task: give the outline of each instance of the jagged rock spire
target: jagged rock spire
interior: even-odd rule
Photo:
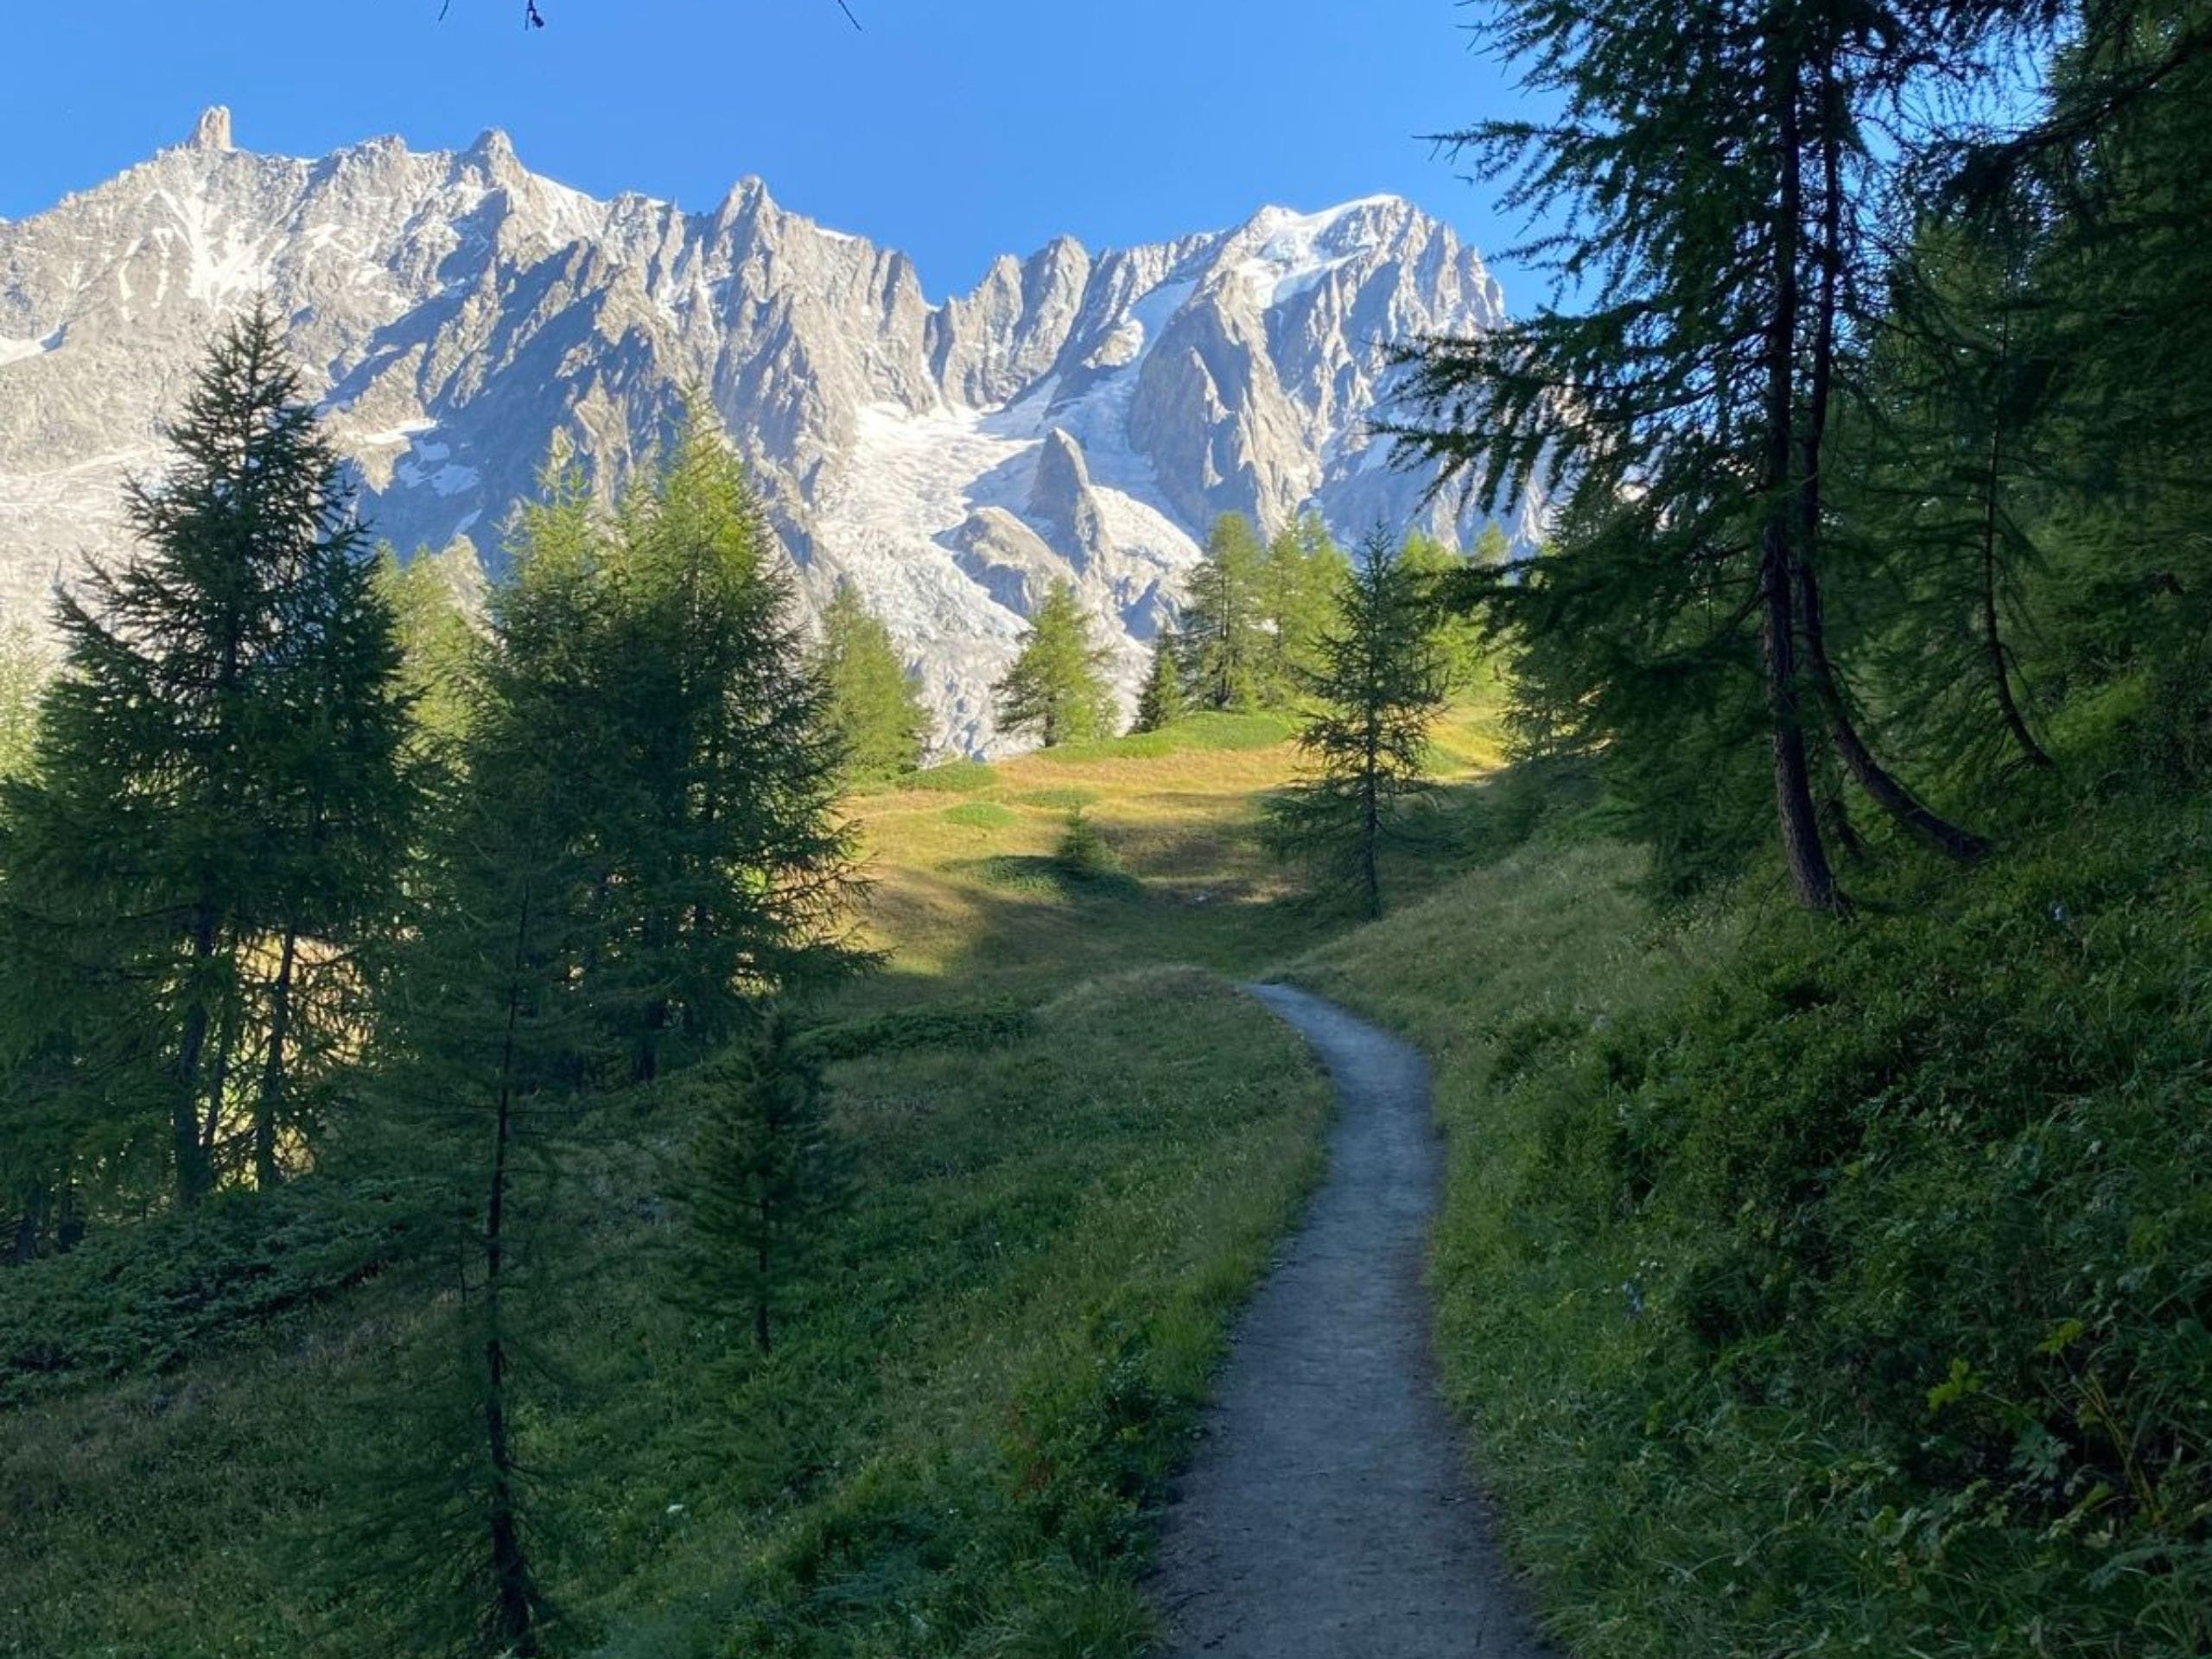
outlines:
[[[192,147],[204,150],[226,151],[232,149],[232,115],[227,106],[213,105],[203,111],[198,118],[190,142]]]

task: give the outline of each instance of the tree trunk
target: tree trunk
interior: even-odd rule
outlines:
[[[1821,67],[1822,188],[1820,255],[1821,266],[1797,493],[1798,533],[1793,563],[1808,675],[1826,719],[1836,752],[1853,778],[1884,810],[1948,857],[1969,862],[1988,853],[1988,843],[1940,817],[1919,801],[1878,761],[1853,724],[1840,679],[1827,652],[1823,609],[1815,568],[1822,530],[1825,430],[1833,388],[1835,329],[1840,302],[1842,187],[1840,140],[1828,128],[1834,91],[1832,66],[1824,60]]]
[[[176,1067],[176,1092],[172,1109],[173,1150],[176,1166],[176,1190],[179,1205],[188,1207],[196,1205],[213,1187],[212,1161],[204,1151],[199,1112],[200,1071],[212,1014],[203,986],[197,982],[215,953],[216,932],[213,901],[205,899],[195,909],[189,974],[194,982],[192,1001],[188,1006]]]
[[[1952,823],[1922,804],[1875,759],[1853,723],[1836,675],[1826,655],[1819,588],[1809,564],[1800,563],[1797,575],[1808,665],[1838,753],[1853,779],[1885,812],[1947,856],[1963,863],[1976,861],[1991,852],[1987,841]]]
[[[9,1258],[15,1266],[25,1265],[35,1258],[44,1227],[49,1191],[42,1180],[34,1179],[25,1187]]]
[[[268,1050],[254,1116],[254,1156],[257,1188],[264,1192],[274,1189],[280,1179],[276,1155],[280,1114],[286,1085],[286,1050],[290,1020],[291,993],[297,945],[296,930],[288,925],[283,939],[278,970],[272,986]]]
[[[1364,736],[1363,767],[1361,780],[1362,799],[1361,865],[1365,912],[1370,920],[1379,918],[1382,913],[1379,874],[1381,765],[1378,723],[1375,711],[1370,709]]]
[[[507,1358],[503,1331],[504,1215],[512,1120],[516,1033],[522,995],[521,977],[527,957],[530,903],[526,888],[520,907],[498,1094],[493,1155],[486,1217],[486,1333],[484,1349],[486,1384],[484,1418],[493,1481],[489,1520],[489,1542],[496,1601],[493,1635],[505,1651],[518,1659],[532,1659],[539,1652],[536,1624],[536,1599],[520,1531],[518,1479],[511,1441],[505,1391]]]
[[[1795,353],[1801,305],[1797,267],[1802,207],[1796,66],[1784,59],[1772,71],[1782,169],[1780,211],[1775,226],[1773,308],[1765,340],[1767,442],[1761,488],[1766,503],[1759,572],[1762,652],[1779,828],[1784,856],[1798,901],[1808,910],[1839,914],[1845,907],[1822,842],[1810,785],[1796,658],[1791,486]]]
[[[2012,693],[2008,655],[2001,637],[1999,602],[1999,527],[2004,411],[2004,376],[2010,365],[2010,317],[2006,313],[2000,324],[1997,384],[1991,413],[1992,430],[1983,504],[1981,588],[1981,618],[1985,647],[1995,698],[2002,718],[2027,765],[2041,770],[2051,769],[2054,762],[2030,730]]]

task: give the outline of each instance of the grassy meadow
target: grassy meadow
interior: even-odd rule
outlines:
[[[1179,1460],[1231,1319],[1317,1174],[1332,1092],[1295,1036],[1229,983],[1341,931],[1260,848],[1262,800],[1300,765],[1281,716],[1198,716],[1162,733],[983,766],[957,762],[855,799],[873,880],[864,927],[887,964],[819,1009],[831,1112],[851,1193],[792,1290],[797,1306],[768,1357],[667,1296],[683,1219],[669,1196],[690,1125],[652,1085],[602,1099],[521,1192],[518,1249],[526,1345],[520,1447],[549,1522],[538,1542],[564,1651],[624,1656],[1135,1656],[1152,1628],[1138,1585],[1160,1484]],[[147,1224],[191,1238],[111,1234],[0,1283],[0,1501],[10,1544],[0,1573],[0,1656],[339,1656],[410,1654],[410,1604],[369,1526],[356,1573],[336,1572],[363,1520],[334,1498],[409,1435],[417,1403],[386,1379],[435,1364],[447,1295],[435,1227],[388,1191],[353,1191],[339,1160],[264,1204],[245,1195]],[[1464,711],[1439,736],[1447,799],[1495,753],[1491,716]],[[1103,866],[1072,873],[1056,855],[1077,810],[1104,842]],[[1432,860],[1408,855],[1393,873],[1408,891],[1442,878]]]

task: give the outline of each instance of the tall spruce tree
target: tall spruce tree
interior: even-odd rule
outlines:
[[[1034,735],[1046,748],[1111,735],[1115,723],[1113,699],[1102,671],[1110,655],[1092,644],[1090,623],[1071,582],[1056,580],[1024,632],[1017,658],[993,690],[1000,728],[1009,734]]]
[[[1187,702],[1195,709],[1241,711],[1259,707],[1265,699],[1271,642],[1267,630],[1263,592],[1268,553],[1250,520],[1240,512],[1218,516],[1210,530],[1204,556],[1190,574],[1181,601],[1177,637]]]
[[[240,1166],[271,1181],[320,1064],[337,1052],[359,1014],[353,950],[390,915],[412,797],[402,755],[408,718],[389,611],[379,597],[335,453],[320,435],[269,311],[258,308],[218,338],[168,437],[178,461],[160,485],[132,485],[127,507],[139,550],[121,566],[95,565],[56,608],[64,660],[43,705],[32,776],[9,783],[0,818],[1,919],[31,971],[11,986],[0,1015],[11,1054],[70,1052],[72,1081],[92,1111],[157,1106],[168,1124],[170,1176],[177,1199],[190,1205]]]
[[[1314,868],[1335,891],[1346,892],[1370,918],[1382,912],[1381,858],[1407,803],[1423,788],[1428,729],[1443,704],[1445,675],[1418,575],[1396,558],[1387,538],[1378,533],[1366,543],[1339,592],[1336,618],[1319,640],[1320,669],[1308,685],[1319,704],[1298,737],[1300,749],[1312,763],[1312,773],[1270,803],[1269,841],[1278,852]]]
[[[879,781],[918,769],[926,751],[931,730],[930,718],[882,621],[870,612],[855,587],[842,579],[821,616],[822,639],[815,658],[816,671],[828,689],[828,720],[842,751],[842,776],[853,784]]]

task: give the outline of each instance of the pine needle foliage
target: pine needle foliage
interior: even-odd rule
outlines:
[[[1140,693],[1130,730],[1133,734],[1163,730],[1185,712],[1180,671],[1175,658],[1174,641],[1165,632],[1154,644],[1147,677]]]

